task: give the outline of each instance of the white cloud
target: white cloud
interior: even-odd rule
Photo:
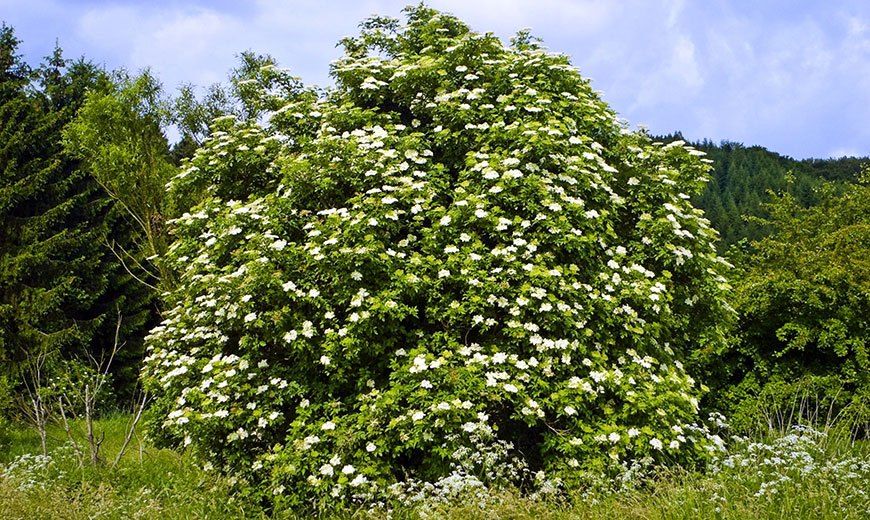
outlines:
[[[836,149],[870,152],[870,4],[801,4],[786,12],[766,0],[738,8],[727,2],[687,2],[683,0],[627,0],[619,2],[600,0],[429,0],[431,7],[452,12],[478,31],[492,31],[504,39],[527,27],[552,50],[567,54],[618,113],[635,123],[646,123],[654,133],[681,130],[690,138],[729,139],[768,147],[795,156],[822,155]],[[245,50],[270,53],[307,83],[328,84],[328,63],[342,54],[335,46],[341,37],[357,33],[358,22],[375,13],[402,18],[401,10],[410,0],[318,1],[257,0],[240,2],[209,0],[137,2],[129,0],[77,2],[0,0],[4,19],[15,26],[29,60],[37,61],[49,52],[56,36],[69,57],[83,55],[110,68],[124,66],[133,70],[150,65],[170,91],[181,82],[204,84],[223,79],[236,62],[235,54]]]
[[[868,152],[864,151],[863,154],[860,149],[854,148],[845,148],[841,147],[834,149],[827,154],[821,156],[818,158],[824,158],[859,157],[866,156]]]
[[[561,33],[571,32],[578,35],[594,33],[602,30],[613,23],[629,4],[599,0],[539,0],[535,2],[520,0],[442,0],[431,2],[431,6],[451,12],[467,22],[476,30],[497,32],[502,37],[510,36],[520,29],[529,28],[539,33],[543,31]]]
[[[244,34],[242,26],[232,17],[206,8],[177,6],[156,9],[143,5],[119,5],[111,7],[94,7],[83,13],[79,20],[76,34],[97,51],[93,54],[111,57],[112,62],[134,70],[151,66],[156,72],[170,91],[181,82],[207,84],[224,79],[234,60],[233,55],[242,50],[239,36]]]

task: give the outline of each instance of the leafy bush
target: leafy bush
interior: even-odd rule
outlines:
[[[360,36],[342,41],[347,54],[332,66],[337,87],[319,97],[270,64],[244,85],[257,87],[268,120],[217,119],[210,137],[169,187],[173,199],[203,201],[172,223],[175,239],[166,259],[179,273],[180,286],[168,295],[166,319],[149,337],[144,379],[159,397],[154,407],[156,434],[184,445],[242,482],[267,483],[263,492],[286,504],[320,505],[350,500],[376,502],[394,486],[443,489],[510,482],[547,487],[578,482],[644,458],[688,463],[707,456],[721,441],[697,424],[700,389],[681,364],[695,350],[716,348],[722,338],[724,263],[715,253],[715,234],[688,199],[704,184],[708,167],[698,152],[678,141],[665,146],[625,127],[563,55],[549,54],[523,33],[508,47],[491,34],[473,33],[459,20],[424,7],[408,8],[408,25],[381,17],[364,22]]]
[[[835,416],[848,408],[865,410],[870,402],[870,247],[870,188],[865,180],[842,190],[821,192],[819,206],[801,208],[791,196],[783,196],[770,206],[773,234],[751,245],[753,249],[741,259],[742,272],[735,276],[735,305],[739,314],[737,336],[721,357],[714,358],[714,365],[719,367],[721,376],[709,381],[714,388],[716,405],[730,414],[736,411],[743,415],[753,407],[760,396],[766,401],[765,405],[786,409],[809,396]],[[814,407],[808,407],[802,418],[813,423]],[[865,413],[863,420],[865,430],[868,423]]]

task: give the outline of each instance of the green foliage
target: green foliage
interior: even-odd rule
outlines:
[[[0,519],[61,518],[67,519],[126,518],[181,519],[188,518],[242,518],[265,517],[257,506],[240,503],[229,496],[226,482],[194,466],[183,454],[155,448],[135,439],[136,449],[128,451],[117,468],[79,466],[70,445],[53,443],[48,456],[33,455],[38,449],[39,440],[34,432],[14,427],[11,431],[12,442],[8,450],[0,451]],[[124,441],[126,429],[131,419],[127,416],[117,416],[99,420],[95,428],[106,433],[103,447],[108,457],[114,458]],[[52,429],[49,439],[65,439],[64,432]],[[84,424],[73,423],[74,431],[83,430]]]
[[[156,266],[150,264],[165,251],[166,243],[164,224],[170,209],[166,207],[164,185],[176,171],[170,160],[168,145],[162,129],[169,119],[161,85],[148,70],[135,77],[120,72],[103,88],[90,91],[75,118],[63,129],[63,141],[66,152],[80,159],[87,170],[123,210],[125,218],[134,223],[136,233],[131,237],[138,240],[137,247],[131,251],[122,247],[119,256],[130,265],[143,282],[153,285],[172,283],[168,273],[158,262]]]
[[[772,234],[753,244],[753,250],[740,260],[743,270],[736,285],[735,300],[739,312],[738,335],[733,344],[716,363],[725,369],[727,383],[721,385],[720,406],[736,408],[745,400],[753,400],[767,385],[792,386],[803,379],[817,382],[818,391],[827,396],[822,402],[834,401],[838,410],[850,402],[865,408],[870,392],[870,320],[870,188],[864,182],[848,186],[839,196],[832,190],[820,193],[820,204],[809,208],[800,207],[792,196],[781,196],[770,206]],[[783,400],[793,399],[782,393]]]
[[[0,93],[3,97],[4,102],[11,96],[15,96],[20,88],[27,85],[31,78],[31,68],[23,61],[18,53],[18,47],[21,42],[15,37],[14,30],[3,22],[0,26]]]
[[[213,84],[206,90],[201,99],[196,96],[196,88],[189,83],[179,88],[178,95],[171,101],[171,117],[180,130],[182,141],[187,140],[199,147],[209,133],[209,126],[213,119],[233,112],[233,104],[229,93],[219,84]]]
[[[240,65],[232,71],[230,77],[232,98],[238,105],[235,110],[225,111],[223,115],[230,113],[237,114],[244,119],[253,120],[269,112],[279,110],[289,98],[294,98],[301,94],[304,90],[299,78],[290,75],[287,70],[278,68],[275,59],[269,55],[261,55],[248,51],[240,54]]]
[[[482,499],[463,496],[458,500],[425,502],[410,508],[394,502],[371,510],[350,506],[324,518],[367,519],[489,519],[496,518],[531,519],[599,519],[626,518],[651,519],[720,518],[743,519],[772,518],[863,519],[870,509],[866,491],[869,467],[868,446],[839,444],[813,430],[801,430],[768,438],[742,439],[718,457],[711,471],[704,473],[672,468],[617,493],[599,494],[571,493],[567,498],[544,495],[529,496],[514,488],[490,492]],[[48,458],[30,455],[38,449],[39,440],[32,431],[12,429],[10,449],[0,451],[0,517],[7,519],[57,518],[73,519],[114,518],[172,519],[203,518],[216,519],[261,518],[287,519],[310,518],[303,509],[264,509],[258,505],[245,503],[232,494],[228,481],[198,468],[185,455],[143,444],[128,454],[117,469],[78,467],[68,447],[52,445]],[[107,431],[106,449],[114,453],[123,441],[125,426],[130,417],[120,416],[100,421],[97,428]]]
[[[0,374],[0,451],[4,451],[8,449],[9,439],[9,434],[11,413],[13,409],[13,389],[8,377],[4,374]]]
[[[271,112],[268,123],[226,117],[216,121],[210,138],[170,185],[170,197],[201,202],[172,223],[175,240],[165,257],[181,280],[167,298],[166,320],[152,332],[143,379],[159,397],[153,409],[157,435],[191,446],[198,455],[281,504],[321,508],[353,500],[372,501],[425,482],[440,488],[452,482],[574,484],[642,459],[690,463],[715,450],[718,440],[697,424],[700,389],[680,363],[696,350],[717,348],[722,339],[724,263],[715,253],[715,234],[688,199],[707,181],[702,153],[678,142],[664,145],[625,128],[563,55],[549,54],[523,36],[510,48],[490,34],[474,34],[459,20],[423,7],[408,8],[408,26],[380,17],[364,22],[361,36],[342,41],[347,54],[332,67],[338,87],[319,98],[269,62],[250,70],[249,97]]]
[[[770,431],[787,432],[794,427],[810,425],[833,435],[852,439],[867,436],[867,427],[870,422],[870,396],[862,389],[858,389],[844,381],[835,373],[825,375],[803,374],[787,380],[780,374],[765,381],[759,381],[756,374],[750,374],[737,385],[716,391],[710,396],[722,398],[721,394],[727,395],[727,403],[717,403],[720,407],[727,404],[730,415],[729,421],[736,431],[763,434]]]
[[[129,283],[130,279],[107,247],[110,237],[129,247],[128,236],[109,197],[79,163],[64,153],[60,143],[62,130],[80,107],[87,91],[105,84],[105,74],[87,61],[67,62],[58,48],[40,68],[33,71],[16,56],[17,41],[9,28],[4,27],[2,40],[5,69],[0,87],[0,132],[3,144],[0,148],[0,359],[3,363],[0,372],[7,375],[16,387],[21,383],[16,369],[24,359],[51,351],[67,358],[99,354],[112,346],[116,313],[124,314],[123,338],[142,331],[149,318],[151,297]],[[124,374],[116,380],[124,387],[136,383],[136,358],[141,359],[141,341],[130,341],[117,368]]]
[[[0,154],[0,356],[13,362],[30,352],[48,349],[72,349],[86,347],[102,323],[103,310],[100,300],[107,287],[106,251],[100,249],[106,230],[105,221],[110,202],[100,193],[97,185],[60,154],[58,143],[60,129],[64,122],[65,110],[53,110],[50,99],[41,92],[34,92],[15,73],[3,73],[4,78],[12,78],[0,88],[0,134],[3,144]],[[47,91],[54,91],[55,85],[46,83],[42,81]],[[11,64],[12,69],[25,70],[26,66]],[[4,44],[14,43],[4,36]],[[4,55],[15,50],[3,49]]]

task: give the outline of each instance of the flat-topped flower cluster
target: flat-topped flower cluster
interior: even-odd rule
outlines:
[[[176,238],[167,259],[179,273],[180,285],[169,295],[165,321],[151,332],[144,378],[157,395],[162,433],[192,447],[202,458],[250,483],[265,483],[277,500],[381,500],[397,483],[430,482],[570,482],[647,457],[663,461],[690,461],[718,449],[718,439],[697,424],[700,386],[681,364],[695,351],[720,345],[724,262],[715,255],[715,234],[688,198],[703,185],[708,167],[700,153],[680,142],[663,145],[625,127],[563,56],[546,52],[522,34],[509,47],[490,34],[475,34],[453,17],[420,6],[408,9],[408,25],[381,18],[367,21],[361,36],[343,41],[348,54],[332,65],[337,87],[318,97],[309,90],[288,91],[265,120],[217,119],[210,138],[169,186],[171,193],[197,194],[199,203],[171,224]],[[480,449],[484,438],[493,456],[465,456]]]

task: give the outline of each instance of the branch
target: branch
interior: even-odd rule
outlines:
[[[108,185],[101,180],[99,175],[92,175],[90,176],[95,179],[109,196],[123,207],[126,212],[147,232],[147,226],[143,220],[130,207],[116,192],[108,187]],[[97,152],[91,152],[95,154]]]
[[[121,460],[123,455],[132,439],[136,427],[142,415],[148,400],[148,394],[143,392],[141,401],[139,404],[137,412],[132,423],[128,429],[124,442],[111,467],[117,467]]]
[[[134,274],[128,267],[124,260],[114,249],[113,244],[109,244],[107,238],[106,241],[110,250],[117,259],[118,259],[122,266],[129,275],[139,282],[157,292],[158,288],[154,286],[143,280]],[[145,270],[149,275],[154,276],[153,274]]]
[[[143,264],[137,260],[135,256],[127,251],[122,245],[118,244],[118,246],[124,254],[128,257],[133,260],[133,261],[137,267],[146,273],[151,277],[158,280],[161,279],[159,275],[152,272],[147,268]]]
[[[65,409],[63,403],[63,399],[62,397],[58,399],[59,403],[59,408],[61,415],[63,424],[63,428],[74,450],[80,468],[84,465],[84,456],[78,444],[75,440],[70,427],[65,413]]]
[[[113,346],[108,361],[104,363],[104,351],[98,364],[91,354],[88,355],[94,363],[98,374],[94,390],[94,401],[108,377],[108,373],[113,362],[115,356],[124,345],[119,343],[119,339],[122,322],[122,315],[119,308],[115,332]]]

